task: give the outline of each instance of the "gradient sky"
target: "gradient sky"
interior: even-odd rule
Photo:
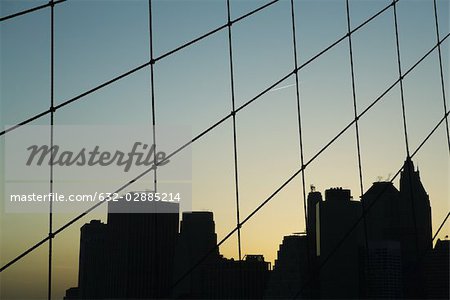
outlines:
[[[149,60],[149,43],[147,1],[82,1],[70,0],[55,7],[55,102],[60,103]],[[241,217],[245,217],[300,167],[294,76],[278,85],[285,88],[270,92],[237,114]],[[196,44],[159,61],[155,66],[156,123],[190,126],[194,136],[231,112],[227,30],[222,30]],[[49,107],[50,9],[45,9],[0,23],[0,100],[0,127],[15,124]],[[235,73],[236,105],[243,104],[293,69],[292,34],[289,1],[284,0],[232,26]],[[348,40],[344,41],[299,72],[303,123],[304,153],[306,162],[353,119]],[[194,210],[213,210],[219,240],[236,226],[235,213],[232,126],[231,118],[192,146],[192,193]],[[146,68],[57,111],[55,117],[55,124],[141,125],[151,122],[150,69]],[[380,177],[385,181],[401,167],[406,156],[402,129],[400,93],[397,86],[360,120],[360,128],[364,185],[365,190]],[[398,78],[393,13],[391,8],[353,35],[358,112],[365,108]],[[242,228],[242,254],[262,254],[272,263],[284,235],[305,231],[301,182],[299,176]],[[226,1],[154,1],[154,56],[159,56],[204,33],[226,23]],[[403,81],[410,148],[414,150],[444,114],[436,50]],[[299,0],[295,2],[299,65],[347,33],[345,1],[311,1]],[[314,184],[319,191],[338,186],[350,188],[355,199],[360,199],[354,126],[305,169],[306,185]],[[430,196],[433,218],[433,233],[449,210],[450,194],[449,181],[450,167],[445,127],[441,126],[413,160],[420,168],[422,181]],[[407,70],[434,45],[436,41],[433,1],[403,1],[398,2],[400,45],[403,70]],[[46,298],[47,276],[47,246],[43,246],[0,275],[0,298]],[[2,211],[0,224],[1,244],[0,263],[3,265],[46,235],[49,217],[44,214],[7,214]],[[54,240],[54,297],[62,297],[66,288],[77,285],[79,227],[93,218],[107,219],[103,207],[65,231]],[[350,1],[352,29],[391,1]],[[49,1],[23,1],[1,0],[0,15],[4,16]],[[233,19],[269,1],[235,0],[230,2]],[[438,0],[441,37],[449,32],[449,0]],[[226,257],[237,257],[237,244],[234,235],[220,249]],[[442,44],[445,82],[449,82],[449,40]],[[68,214],[55,215],[55,229],[74,216]],[[31,124],[49,124],[47,115]],[[2,135],[0,167],[4,165],[3,147],[5,139]],[[448,225],[438,237],[450,234]],[[1,200],[4,171],[0,175]],[[21,134],[19,129],[9,134]]]

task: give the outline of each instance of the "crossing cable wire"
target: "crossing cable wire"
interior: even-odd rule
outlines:
[[[356,221],[350,228],[342,238],[336,245],[329,254],[319,266],[319,270],[324,267],[331,257],[342,245],[345,241],[357,227],[364,217],[377,202],[381,197],[387,190],[388,186],[385,186],[376,196],[375,198],[363,212],[363,215],[356,220]],[[429,133],[421,143],[412,154],[410,158],[413,158],[439,127],[448,116],[450,112],[449,110],[440,120],[436,125]],[[301,294],[305,287],[309,285],[311,279],[309,278],[302,286],[301,288],[294,298],[294,299],[298,298]],[[392,183],[395,179],[401,172],[404,168],[402,166],[391,179],[388,183]],[[446,218],[433,238],[434,239],[439,232],[441,228],[445,222],[447,218]]]
[[[405,143],[407,157],[411,156],[410,155],[408,138],[407,127],[405,107],[404,93],[403,86],[403,79],[401,65],[401,60],[399,40],[398,22],[397,13],[397,7],[395,2],[393,2],[393,9],[394,23],[395,33],[397,61],[398,71],[400,82],[399,87],[400,85],[400,91],[401,103],[402,113],[403,127]]]
[[[227,120],[232,115],[229,114],[202,132],[190,141],[183,145],[165,158],[167,160],[181,151],[202,137]],[[96,204],[68,222],[53,233],[53,237],[61,232],[86,215],[106,201]],[[40,241],[6,264],[0,269],[0,273],[22,258],[47,241],[48,237]],[[309,160],[305,166],[309,164],[331,145],[336,140],[355,122],[353,121],[348,125],[326,145]],[[444,37],[431,49],[408,70],[403,76],[406,76],[430,54],[436,47],[447,39],[450,35],[449,33]],[[246,103],[240,106],[236,111],[244,108],[252,102],[259,98],[259,97],[272,89],[286,78],[282,78],[273,84],[265,90]],[[397,84],[399,80],[397,80],[359,115],[359,118],[369,110],[377,103]],[[117,189],[114,193],[118,193],[130,185],[144,176],[153,169],[153,166],[147,170]],[[253,215],[267,203],[273,196],[270,197],[257,208],[251,215]],[[294,178],[291,178],[274,193],[276,194],[289,182]],[[294,177],[299,174],[296,173],[292,176]]]
[[[154,150],[157,154],[156,147],[156,131],[155,104],[154,81],[154,69],[153,46],[153,36],[152,13],[152,0],[148,0],[149,30],[149,40],[150,62],[150,77],[151,99],[151,103],[152,113],[151,111],[152,119],[153,140]],[[154,192],[157,193],[157,166],[154,170]]]
[[[335,141],[352,126],[355,120],[353,120],[342,130],[328,143],[309,160],[302,168],[298,170],[292,175],[277,189],[257,207],[241,222],[241,226],[245,224],[249,220],[261,209],[269,202],[287,185],[305,168],[311,163]],[[219,247],[237,231],[237,227],[231,231],[213,248],[189,270],[181,277],[176,281],[172,287],[175,287],[206,259],[213,251]],[[378,196],[357,221],[338,244],[335,249],[331,251],[327,260],[338,250],[341,245],[361,221],[362,220],[379,197]],[[399,83],[397,79],[393,84],[378,97],[363,111],[358,115],[358,119],[362,117],[365,114]],[[428,57],[438,45],[435,45],[411,67],[405,72],[404,77],[408,75],[413,70],[427,57]],[[445,115],[418,147],[411,157],[413,157],[428,140],[444,120]],[[447,39],[450,35],[449,33],[438,43],[441,43]],[[393,181],[398,174],[391,180]],[[450,114],[450,110],[446,115]],[[322,262],[323,266],[326,262]],[[294,297],[298,298],[298,294]],[[400,173],[401,169],[397,172]],[[304,287],[300,290],[302,291]]]
[[[1,22],[18,17],[33,12],[49,7],[53,6],[60,3],[67,1],[68,0],[55,0],[57,1],[50,0],[48,3],[38,6],[28,9],[18,12],[5,16],[0,18],[0,22]]]
[[[427,262],[425,261],[424,261],[427,257],[429,253],[429,252],[433,250],[433,246],[431,245],[431,247],[427,247],[423,253],[421,253],[419,257],[412,267],[411,267],[409,271],[415,273],[413,272],[419,271],[420,273],[420,269],[423,264]],[[437,236],[445,224],[448,219],[450,215],[449,211],[446,216],[438,228],[438,229],[433,236],[431,240],[432,245],[434,241]]]
[[[355,124],[355,131],[356,141],[357,155],[359,178],[360,198],[361,200],[364,193],[363,178],[363,172],[361,154],[360,138],[359,129],[356,89],[355,78],[354,64],[353,53],[352,36],[349,34],[348,36],[349,48],[349,54],[351,74],[352,95],[353,101],[353,108]],[[369,259],[369,250],[368,241],[367,224],[365,216],[363,219],[363,227],[365,250],[365,254],[367,259]],[[349,0],[346,0],[347,31],[350,34],[351,29],[351,24],[350,9]],[[361,201],[363,212],[365,209],[365,205],[363,201]]]
[[[420,256],[415,264],[412,268],[411,271],[415,272],[418,268],[419,269],[423,262],[423,261],[427,256],[430,250],[431,251],[433,248],[433,246],[426,248],[425,250]],[[431,243],[432,244],[439,233],[445,224],[448,219],[450,215],[450,213],[449,211],[444,219],[441,223],[438,229],[432,238]]]
[[[443,99],[444,115],[447,110],[447,105],[446,101],[445,88],[443,71],[443,67],[441,49],[440,44],[438,47],[438,55],[439,63],[440,75],[441,83],[442,97]],[[436,34],[437,41],[439,41],[439,36],[440,34],[438,21],[437,6],[436,0],[433,1],[433,2],[435,22]],[[449,155],[450,153],[450,138],[449,127],[448,118],[445,119],[446,130],[448,145]]]
[[[65,224],[55,231],[53,233],[54,237],[85,216],[111,198],[107,198],[104,202],[100,202],[91,207],[81,214]],[[48,240],[48,237],[43,239],[0,268],[0,272],[2,272],[21,259],[33,251],[38,248]],[[233,235],[237,228],[235,228],[228,234],[195,265],[182,277],[173,285],[175,286],[187,276],[199,265],[206,259],[208,255],[223,244],[229,237]],[[255,213],[280,191],[296,176],[301,172],[297,172],[281,186],[242,222],[241,225],[248,221]],[[444,120],[450,113],[449,110],[440,121],[422,142],[412,155],[413,157],[433,134]],[[144,176],[154,168],[153,166],[143,173],[128,182],[118,189],[113,193],[119,193],[133,183],[137,181]],[[207,133],[205,130],[202,134],[194,138],[191,142],[187,143],[177,150],[169,155],[167,159],[175,155],[190,144],[194,142]],[[226,120],[226,118],[216,123],[216,126]],[[372,205],[367,208],[367,213],[372,206]]]
[[[170,154],[163,160],[157,163],[163,164],[166,161],[202,137],[227,120],[232,115],[229,114],[195,137],[190,141],[186,143]],[[301,172],[301,169],[296,172],[276,190],[241,222],[241,226],[249,220],[291,181]],[[53,236],[55,236],[63,231],[101,205],[107,201],[105,200],[94,205],[53,232]],[[47,241],[49,237],[46,237],[0,268],[0,272],[2,272],[21,259],[36,249]],[[174,287],[187,276],[200,264],[204,261],[209,254],[221,245],[237,231],[237,226],[228,234],[204,257],[196,264],[183,276],[175,283]],[[311,163],[349,128],[354,124],[354,120],[348,125],[305,164],[305,167]],[[148,169],[123,185],[111,194],[120,192],[153,170],[156,165],[152,165],[152,167]],[[376,99],[362,112],[357,116],[360,118],[384,97],[399,81],[398,79],[384,92]],[[439,44],[445,41],[450,35],[450,32],[442,39],[409,69],[405,72],[404,77],[406,76],[426,58],[437,46]],[[449,110],[446,114],[419,146],[412,156],[414,156],[417,152],[427,141],[447,116],[450,112]],[[267,92],[280,83],[278,81],[266,90]],[[239,107],[237,111],[248,105],[248,102],[247,103]],[[368,212],[372,206],[369,206],[367,209]],[[248,101],[255,101],[256,98]]]
[[[156,142],[156,127],[155,98],[154,71],[154,65],[153,42],[153,25],[152,0],[148,0],[148,21],[149,39],[150,73],[151,104],[151,116],[154,153],[157,153]],[[152,264],[155,264],[155,267],[150,269],[152,273],[159,269],[159,264],[160,264],[158,251],[152,251],[150,259]],[[157,236],[158,220],[156,216],[153,219],[153,225],[155,229],[155,234],[152,234],[151,239],[153,245],[156,249],[158,241]],[[157,164],[153,169],[154,185],[153,192],[157,194]],[[157,282],[152,282],[149,284],[154,284],[159,287],[159,276],[156,274],[151,274],[153,279]],[[157,295],[158,297],[163,296],[161,295]],[[155,159],[156,161],[156,154]]]
[[[232,24],[231,19],[230,0],[227,0],[228,37],[229,62],[230,72],[231,99],[232,111],[231,113],[232,117],[233,139],[234,161],[235,192],[236,206],[236,222],[238,229],[237,233],[238,245],[238,253],[239,261],[242,261],[241,242],[240,217],[239,191],[239,184],[238,161],[237,139],[236,126],[235,101],[234,76],[233,60],[232,41]]]
[[[239,278],[238,283],[239,291],[239,295],[242,299],[243,296],[242,291],[243,284],[242,261],[241,235],[240,212],[239,193],[238,152],[237,139],[236,124],[235,101],[234,76],[232,42],[232,26],[231,17],[230,0],[226,0],[227,8],[228,45],[229,55],[230,76],[231,98],[231,103],[232,109],[231,113],[232,117],[233,142],[234,164],[235,191],[236,209],[236,227],[238,228],[237,233],[238,254],[239,264]]]
[[[439,126],[442,121],[447,118],[447,117],[449,113],[450,112],[447,112],[444,117],[438,125]],[[436,128],[431,132],[427,138],[427,140],[430,135],[431,137],[431,135],[435,130],[438,127],[434,127]],[[419,147],[421,147],[426,141],[425,139]],[[419,148],[418,148],[414,154],[411,156],[414,156],[417,151]],[[437,45],[438,45],[439,47],[440,43],[439,41]],[[396,177],[398,174],[397,172]],[[442,223],[441,228],[443,225]],[[448,215],[447,216],[448,218]]]
[[[443,227],[450,215],[450,213],[449,211],[443,221],[439,227],[437,231],[434,235],[432,239],[433,242],[437,236],[438,235],[440,231]]]
[[[150,61],[136,67],[101,84],[74,97],[64,101],[55,107],[55,110],[57,110],[101,89],[138,71],[150,65]],[[187,47],[216,33],[217,32],[227,27],[228,23],[223,25],[174,49],[154,59],[154,63]],[[46,110],[31,117],[0,132],[0,136],[4,135],[18,128],[44,116],[48,114],[51,110]],[[348,34],[346,34],[312,57],[300,66],[296,69],[298,70],[302,69],[333,48],[347,37]],[[394,3],[400,0],[394,0],[394,2],[389,4],[366,20],[350,32],[351,35],[356,32],[389,9]],[[236,19],[231,21],[233,24],[243,20],[248,17],[276,3],[281,0],[274,0]],[[292,72],[290,72],[278,81],[278,84],[292,75]]]
[[[64,101],[55,107],[55,110],[59,109],[73,102],[77,101],[86,96],[97,91],[138,71],[152,64],[152,60],[147,62],[142,64],[97,86],[78,95],[74,97]],[[180,51],[185,48],[194,44],[224,29],[228,26],[228,22],[190,41],[185,43],[178,47],[163,54],[158,57],[154,58],[153,62],[154,64],[159,61]],[[50,110],[46,110],[31,117],[0,132],[0,136],[1,136],[18,128],[44,116],[51,112]],[[281,0],[274,0],[253,10],[231,21],[233,24],[241,21],[263,10],[280,1]]]
[[[306,236],[306,241],[308,246],[306,248],[307,255],[308,271],[311,267],[311,256],[309,247],[310,239],[308,232],[308,224],[306,192],[305,176],[304,159],[303,138],[302,123],[301,110],[300,95],[299,78],[299,74],[297,52],[296,34],[295,15],[294,1],[292,0],[290,1],[291,13],[292,33],[293,53],[295,72],[296,101],[297,107],[297,116],[299,143],[300,160],[300,164],[302,169],[301,175],[301,179],[303,195],[303,203],[304,217]]]
[[[343,134],[348,128],[352,126],[355,121],[355,119],[345,127],[332,139],[313,156],[305,165],[306,166],[310,164],[314,160]],[[393,83],[378,97],[367,107],[358,115],[357,119],[359,119],[366,113],[375,105],[389,92],[399,83],[400,79],[398,79]],[[436,49],[438,45],[445,41],[450,35],[450,32],[445,36],[436,44],[424,55],[402,75],[405,77],[413,70],[426,58]]]
[[[385,188],[374,200],[366,209],[367,209],[364,213],[353,225],[340,241],[337,245],[330,253],[325,261],[320,264],[319,269],[323,267],[332,255],[339,249],[342,244],[348,237],[358,225],[384,192]],[[178,285],[182,281],[205,260],[211,253],[217,249],[237,231],[237,227],[236,227],[228,233],[224,238],[194,265],[181,277],[172,285],[172,288]],[[249,220],[277,194],[287,185],[299,174],[301,173],[301,169],[297,171],[290,177],[255,209],[240,223],[243,225]],[[445,115],[437,124],[422,142],[411,156],[413,157],[428,140],[434,133],[441,124],[445,118]],[[295,298],[299,298],[298,297],[307,285],[311,279],[309,276],[307,283],[302,286],[300,290],[296,295]],[[401,171],[402,167],[395,175],[391,182],[396,178]],[[341,135],[345,130],[338,134]],[[450,114],[449,110],[446,115]],[[350,126],[345,127],[348,129]],[[308,162],[305,167],[310,163]]]
[[[51,0],[50,3],[51,10],[50,11],[50,66],[50,112],[51,110],[50,119],[50,149],[53,149],[54,143],[54,112],[55,114],[54,105],[54,5],[53,0]],[[49,218],[48,247],[48,283],[47,296],[48,300],[51,300],[52,286],[52,263],[53,241],[53,201],[49,201]],[[49,184],[50,194],[54,193],[53,192],[53,183],[54,173],[53,167],[54,153],[52,150],[50,159],[52,163],[50,165],[50,173]]]
[[[0,22],[15,18],[19,16],[23,15],[39,10],[43,9],[50,6],[52,1],[49,2],[49,3],[38,6],[15,13],[2,17],[0,17]],[[234,22],[240,21],[248,17],[253,14],[270,6],[275,3],[281,0],[273,0],[249,12],[234,20]],[[163,55],[163,56],[167,56],[184,48],[204,38],[206,36],[202,36],[189,42]],[[213,30],[213,31],[206,34],[209,35],[227,27],[227,24],[225,24]],[[52,3],[57,4],[68,1],[66,0],[56,0]]]
[[[397,11],[397,6],[395,2],[393,5],[394,26],[395,30],[396,50],[397,56],[397,61],[400,84],[400,95],[401,99],[402,115],[404,134],[405,143],[407,158],[410,158],[409,146],[407,130],[404,93],[403,84],[403,78],[401,66],[401,60],[399,38],[398,22]],[[408,186],[409,186],[410,198],[412,213],[413,223],[415,231],[415,239],[416,253],[419,254],[419,249],[418,232],[416,216],[415,203],[414,195],[412,187],[412,175],[411,173],[415,170],[411,170],[408,166],[408,170],[404,170],[407,174],[409,183]]]
[[[163,163],[189,146],[201,138],[226,121],[232,114],[228,114],[206,129],[189,141],[174,151],[158,164]],[[57,230],[53,232],[54,237],[101,205],[108,201],[104,201],[96,204],[66,223]],[[38,242],[0,268],[0,272],[4,271],[13,264],[34,250],[47,241],[48,237]],[[240,111],[285,80],[294,72],[292,72],[282,78],[236,109],[236,113]],[[305,168],[313,161],[343,134],[347,129],[353,125],[354,121],[353,120],[320,150],[305,164]],[[400,80],[397,80],[384,92],[367,107],[364,111],[359,114],[358,119],[362,116],[381,100],[398,82]],[[436,47],[447,39],[450,35],[450,33],[443,37],[443,38],[408,70],[403,76],[407,75],[429,55]],[[153,166],[123,185],[112,193],[118,193],[140,179],[152,170],[153,170],[154,166]],[[260,209],[276,194],[295,177],[302,171],[300,170],[296,173],[270,197],[254,210],[251,215],[254,215]],[[352,31],[353,32],[369,21],[373,19],[392,5],[392,3]],[[313,61],[311,58],[310,60],[299,67],[299,69]],[[325,53],[331,46],[337,44],[335,43],[320,52]],[[240,222],[242,227],[244,222]],[[249,216],[245,219],[248,220]]]
[[[450,113],[448,110],[436,125],[429,133],[412,154],[411,157],[412,159],[440,126],[444,120],[448,119],[448,116]],[[351,233],[357,226],[361,221],[360,217],[354,225],[341,240],[330,254],[327,260],[331,257],[332,252],[337,251],[342,244]],[[372,207],[374,206],[377,201],[386,190],[388,188],[384,188],[371,204],[365,210],[364,214],[367,214]],[[409,69],[403,76],[404,78],[411,71],[433,51],[430,51],[424,56]],[[433,237],[433,241],[437,235],[448,218],[448,214],[444,220],[436,233]],[[449,32],[442,40],[438,41],[437,45],[431,50],[433,50],[443,42],[444,40],[450,36]],[[399,175],[403,168],[400,168],[394,176],[390,181],[392,183],[397,176]],[[297,294],[296,298],[300,295]]]
[[[421,252],[421,254],[415,263],[411,268],[410,270],[411,272],[415,272],[418,270],[420,273],[420,268],[424,262],[424,259],[427,258],[428,253],[433,250],[433,246],[429,247],[428,246],[422,254]],[[442,222],[441,223],[438,229],[434,235],[433,235],[431,242],[432,245],[434,241],[437,236],[445,224],[447,220],[450,215],[450,212],[448,212],[446,216]]]
[[[271,89],[288,78],[293,74],[297,72],[316,60],[326,53],[332,49],[341,42],[347,38],[347,36],[353,34],[368,24],[379,16],[385,12],[395,3],[400,0],[395,0],[389,4],[366,20],[356,27],[350,32],[341,37],[321,51],[317,53],[297,68],[290,72],[275,83],[269,88]],[[240,110],[244,108],[269,90],[264,90],[264,91],[237,109]],[[444,40],[447,38],[445,36]],[[0,134],[1,136],[1,131]]]

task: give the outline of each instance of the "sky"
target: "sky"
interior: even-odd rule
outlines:
[[[148,1],[95,0],[69,0],[55,6],[55,104],[61,103],[149,60]],[[300,167],[299,144],[294,77],[290,76],[271,91],[239,112],[236,116],[241,219],[249,214]],[[221,30],[205,39],[158,61],[154,67],[156,124],[187,126],[196,135],[231,112],[231,96],[227,30]],[[0,23],[0,127],[15,124],[47,109],[50,101],[50,9],[45,9]],[[236,106],[241,106],[294,69],[290,1],[283,0],[231,26]],[[304,155],[306,162],[354,118],[348,40],[344,40],[299,72]],[[229,119],[192,145],[192,209],[213,211],[219,240],[236,226],[232,121]],[[55,115],[55,125],[147,125],[151,123],[150,68],[145,68],[117,82],[58,110]],[[388,180],[400,169],[406,156],[402,125],[400,89],[396,86],[359,120],[364,191],[377,180]],[[391,8],[352,35],[357,103],[358,113],[364,109],[398,79],[393,11]],[[212,0],[178,1],[153,1],[154,56],[158,57],[187,42],[227,22],[226,1]],[[301,179],[299,175],[242,228],[242,254],[262,254],[272,263],[284,235],[305,231]],[[437,51],[434,51],[404,79],[405,108],[410,149],[415,150],[444,114]],[[295,6],[298,66],[347,33],[345,0],[296,1]],[[305,169],[306,193],[312,184],[323,193],[327,188],[342,187],[351,189],[354,200],[360,197],[355,131],[354,125]],[[433,233],[450,209],[450,165],[445,126],[441,126],[412,160],[419,166],[422,181],[431,198]],[[406,71],[436,43],[433,1],[401,1],[397,5],[402,72]],[[47,246],[42,246],[0,275],[0,298],[45,298],[47,285]],[[3,210],[0,219],[0,261],[3,265],[47,235],[48,214],[10,214]],[[53,297],[62,297],[66,288],[77,285],[79,228],[93,218],[106,221],[105,208],[99,208],[54,238]],[[356,27],[391,2],[380,0],[352,0],[350,4],[351,28]],[[0,0],[0,15],[3,16],[47,2]],[[231,2],[232,20],[269,1],[235,0]],[[441,38],[450,32],[449,0],[437,0]],[[221,246],[220,251],[227,257],[237,257],[237,240],[234,235]],[[449,82],[449,39],[441,46],[445,83]],[[5,156],[4,151],[5,135],[0,140],[0,198],[3,197]],[[56,214],[54,227],[58,228],[75,215]],[[30,124],[49,124],[49,116],[44,116]],[[450,233],[447,225],[437,237],[443,238]],[[450,89],[446,86],[447,108]],[[9,133],[20,135],[21,128]],[[393,182],[398,188],[398,178]]]

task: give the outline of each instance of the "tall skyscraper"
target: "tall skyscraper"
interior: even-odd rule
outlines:
[[[405,162],[401,173],[400,184],[399,215],[400,225],[400,240],[402,249],[403,283],[405,291],[405,297],[410,298],[425,298],[424,282],[423,257],[432,247],[431,209],[430,204],[429,197],[422,184],[419,171],[414,169],[414,165],[409,156]]]
[[[318,242],[317,236],[318,234],[317,230],[319,223],[319,216],[320,204],[323,200],[322,195],[319,191],[316,191],[315,187],[311,184],[311,190],[308,195],[307,202],[307,227],[306,225],[308,247],[307,252],[309,256],[307,261],[308,267],[308,276],[309,280],[308,284],[304,289],[302,293],[302,297],[313,298],[319,298],[319,276],[318,269],[319,263]]]
[[[179,223],[179,204],[175,202],[129,202],[122,198],[117,202],[108,202],[108,221],[109,259],[107,271],[107,298],[165,298],[170,296],[170,288],[172,283],[174,255]],[[136,205],[144,207],[137,207],[145,213],[135,213],[127,212],[136,210]]]
[[[270,299],[293,299],[297,294],[300,288],[309,280],[308,264],[307,249],[307,239],[305,234],[295,234],[295,235],[284,236],[282,243],[279,248],[275,262],[269,281],[267,289],[265,294],[265,298]]]
[[[362,197],[362,201],[367,211],[365,216],[368,240],[373,241],[398,241],[400,235],[399,204],[400,193],[391,182],[375,182],[366,192]]]
[[[246,255],[243,260],[238,260],[222,258],[219,261],[214,267],[210,267],[206,269],[205,278],[206,285],[204,295],[206,299],[261,299],[264,295],[269,277],[270,271],[270,263],[265,261],[263,255],[256,254],[252,255]]]
[[[318,203],[322,202],[322,196],[320,192],[316,191],[314,186],[311,186],[311,190],[307,198],[307,224],[306,228],[307,234],[307,238],[309,246],[308,252],[310,256],[310,261],[315,261],[317,257],[317,241],[316,236],[317,238],[316,226],[318,221],[316,217],[318,213],[318,207],[319,209]]]
[[[186,274],[192,266],[196,264],[209,253],[205,260],[191,273],[178,283],[173,292],[174,297],[188,297],[201,298],[206,296],[204,294],[206,282],[204,278],[205,274],[205,269],[210,268],[215,268],[219,258],[219,250],[214,248],[217,244],[217,236],[215,232],[215,225],[212,212],[202,211],[194,212],[183,212],[179,237],[176,248],[175,265],[175,270],[173,280],[176,281]]]
[[[406,235],[408,246],[411,245],[412,250],[416,248],[416,242],[417,240],[418,254],[420,255],[424,252],[432,248],[432,243],[431,210],[429,197],[421,181],[419,170],[415,170],[414,165],[410,158],[407,158],[404,164],[400,180],[400,190],[401,196],[400,203],[400,207],[402,227],[405,229],[402,235]]]
[[[108,252],[107,246],[107,225],[98,220],[93,220],[81,227],[80,234],[79,268],[78,288],[78,292],[80,299],[100,299],[104,297],[105,287],[106,256]]]
[[[399,203],[400,193],[391,182],[375,182],[366,192],[362,197],[362,202],[367,211],[365,216],[367,232],[367,237],[369,249],[362,251],[361,263],[364,265],[363,274],[362,296],[369,298],[398,298],[403,295],[402,286],[402,261],[400,237]],[[365,247],[366,243],[361,245]]]
[[[400,191],[395,188],[391,182],[375,182],[363,196],[362,200],[366,208],[370,207],[366,215],[367,233],[367,238],[371,247],[369,247],[369,257],[365,260],[367,287],[378,286],[369,290],[366,296],[371,297],[380,297],[384,293],[391,295],[401,294],[404,298],[426,298],[424,270],[424,258],[431,249],[432,243],[431,210],[429,198],[421,181],[419,171],[414,169],[414,165],[410,158],[407,158],[402,169],[400,180]],[[391,268],[396,265],[397,257],[400,256],[401,268],[401,284],[397,284],[397,271]],[[393,260],[392,265],[388,265],[376,253],[383,253]],[[387,280],[388,276],[393,276],[393,280]],[[398,294],[395,289],[402,289]]]
[[[426,294],[428,299],[449,299],[450,285],[449,269],[450,267],[450,240],[442,240],[438,239],[433,250],[429,252],[427,256],[425,265],[426,275]]]
[[[184,212],[182,216],[181,227],[176,250],[175,267],[175,274],[174,279],[177,284],[172,294],[173,298],[196,299],[257,299],[263,297],[270,271],[270,263],[265,261],[263,255],[248,255],[241,261],[223,258],[220,254],[217,245],[217,237],[215,231],[215,226],[212,212]]]
[[[316,231],[317,237],[317,253],[320,257],[320,264],[326,262],[320,270],[320,298],[359,298],[359,277],[360,269],[359,260],[361,233],[361,226],[358,226],[345,240],[337,249],[337,247],[340,242],[356,222],[361,215],[361,203],[358,201],[352,201],[350,190],[339,188],[325,190],[325,201],[318,202],[318,211]],[[329,255],[333,252],[332,256]]]

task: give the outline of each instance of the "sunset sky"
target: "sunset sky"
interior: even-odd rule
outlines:
[[[148,61],[149,57],[148,2],[139,0],[130,1],[110,0],[84,1],[69,0],[55,6],[55,103],[59,104]],[[295,80],[292,76],[236,114],[241,219],[245,218],[300,167]],[[154,69],[157,124],[185,126],[191,129],[193,137],[231,112],[231,97],[227,30],[223,29],[203,40],[158,61]],[[50,9],[48,8],[0,23],[0,127],[8,127],[48,109],[50,96]],[[290,0],[282,0],[232,26],[236,107],[240,106],[294,69]],[[354,118],[348,43],[346,39],[299,72],[305,162],[311,158]],[[192,145],[192,209],[213,211],[219,240],[236,226],[232,122],[230,118]],[[151,124],[150,71],[148,67],[58,110],[55,114],[55,125],[146,125]],[[388,180],[400,169],[406,156],[402,124],[400,90],[397,85],[360,120],[361,151],[365,191],[377,180]],[[393,9],[389,9],[352,35],[358,112],[363,110],[398,79]],[[227,6],[224,0],[153,1],[154,57],[159,56],[227,22]],[[261,254],[272,263],[284,235],[305,231],[301,179],[299,175],[242,228],[242,254]],[[413,152],[444,115],[437,50],[434,51],[404,79],[405,104],[410,148]],[[347,33],[346,5],[344,0],[313,1],[295,0],[298,65],[303,63]],[[331,187],[350,188],[355,201],[360,197],[355,131],[354,125],[305,169],[307,194],[311,184],[322,192]],[[450,161],[445,127],[443,123],[413,159],[420,172],[422,181],[430,197],[434,233],[450,209]],[[401,1],[397,5],[402,70],[406,71],[436,44],[433,1]],[[0,274],[0,298],[44,298],[47,294],[47,246],[44,245]],[[48,234],[48,214],[8,214],[2,209],[0,220],[0,262],[2,266]],[[93,219],[106,220],[106,207],[101,207],[54,238],[53,267],[53,296],[60,299],[68,287],[77,286],[79,238],[79,227]],[[379,0],[352,0],[350,4],[351,24],[353,29],[392,1]],[[49,2],[1,0],[0,17]],[[437,0],[441,39],[450,32],[450,0]],[[270,1],[234,0],[231,4],[232,20]],[[441,44],[448,110],[449,106],[450,38]],[[5,134],[0,139],[0,199],[4,199]],[[227,257],[237,257],[237,239],[233,235],[219,250]],[[53,228],[58,228],[76,215],[56,214]],[[151,188],[151,177],[128,190]],[[34,121],[30,125],[49,124],[49,115]],[[442,238],[450,234],[448,224],[437,237]],[[21,135],[21,128],[7,134]],[[398,188],[398,178],[393,182]]]

